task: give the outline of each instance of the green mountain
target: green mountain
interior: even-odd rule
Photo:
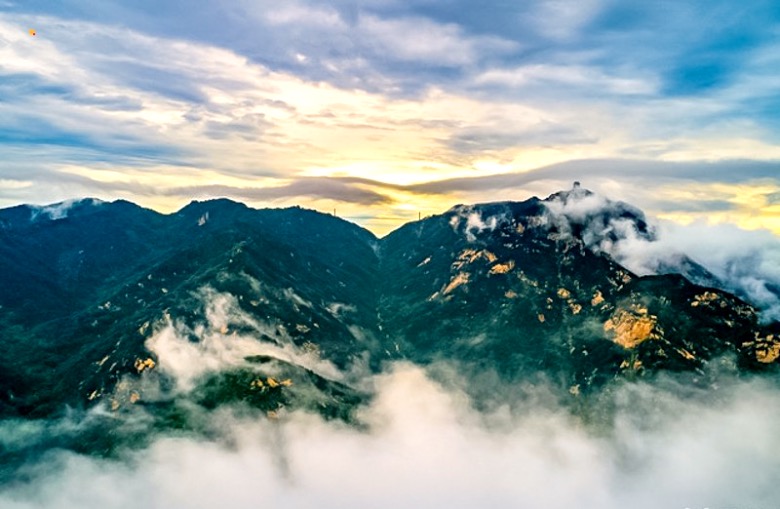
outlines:
[[[754,308],[733,295],[717,288],[695,285],[678,273],[639,277],[593,246],[616,240],[619,233],[609,224],[630,222],[633,235],[653,235],[641,212],[623,203],[608,202],[589,210],[581,204],[594,194],[577,188],[539,200],[456,207],[447,213],[406,225],[382,240],[382,272],[385,276],[380,307],[383,329],[415,363],[453,359],[477,369],[498,370],[507,380],[528,379],[543,374],[576,395],[597,388],[616,378],[644,376],[663,370],[705,373],[711,360],[733,364],[733,370],[761,371],[778,361],[777,324],[761,327]],[[678,267],[700,279],[715,283],[715,278],[692,260],[683,257]],[[564,214],[568,206],[577,213]]]
[[[162,215],[123,201],[108,203],[90,199],[47,207],[20,206],[0,211],[0,417],[47,417],[72,409],[101,408],[118,415],[141,407],[165,426],[186,426],[191,408],[213,408],[227,402],[243,403],[274,416],[292,407],[312,410],[330,418],[353,419],[352,410],[372,395],[365,376],[380,371],[386,362],[401,359],[420,364],[447,362],[459,366],[468,378],[488,371],[508,383],[545,378],[572,398],[584,397],[614,380],[648,377],[663,371],[684,372],[703,380],[716,368],[738,373],[776,371],[780,354],[780,324],[761,324],[757,309],[725,290],[707,270],[686,257],[673,267],[659,267],[659,275],[639,277],[618,263],[603,247],[628,232],[649,238],[654,234],[640,211],[626,204],[604,200],[577,186],[544,199],[456,207],[442,214],[407,224],[381,239],[345,220],[300,208],[255,210],[228,200],[194,202],[175,214]]]

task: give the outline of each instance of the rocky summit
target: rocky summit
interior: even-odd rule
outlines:
[[[756,307],[729,292],[708,270],[683,255],[649,275],[636,275],[612,257],[609,247],[627,236],[652,239],[654,233],[641,211],[627,204],[610,201],[578,186],[543,199],[457,206],[444,213],[406,224],[380,240],[359,226],[333,216],[298,208],[257,210],[225,199],[193,203],[167,216],[122,201],[108,203],[90,199],[44,207],[18,206],[0,212],[0,417],[49,417],[75,409],[100,408],[117,416],[141,407],[165,426],[187,426],[187,410],[232,403],[258,409],[272,418],[289,409],[305,409],[349,421],[353,409],[372,395],[365,379],[395,359],[423,365],[450,365],[468,380],[488,372],[500,383],[550,382],[571,400],[583,399],[616,381],[650,378],[664,372],[689,373],[691,383],[706,383],[720,371],[739,374],[776,372],[780,356],[780,324],[763,322]]]

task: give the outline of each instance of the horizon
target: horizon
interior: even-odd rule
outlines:
[[[195,8],[180,0],[164,3],[107,0],[99,6],[83,1],[0,1],[0,147],[0,206],[57,202],[81,196],[129,200],[155,210],[170,211],[192,200],[224,196],[259,207],[300,205],[317,210],[338,210],[374,231],[388,231],[407,221],[464,203],[528,198],[579,179],[600,194],[636,204],[650,215],[681,224],[699,221],[780,232],[780,133],[776,118],[780,10],[768,0],[751,0],[736,6],[724,0],[624,5],[613,0],[572,3],[544,0],[519,3],[492,2],[476,7],[466,2],[297,0],[285,3],[204,0]]]
[[[170,210],[159,210],[152,207],[148,207],[125,198],[104,199],[93,196],[85,196],[64,199],[60,201],[45,203],[34,203],[26,202],[0,207],[0,211],[20,207],[26,207],[43,211],[47,209],[60,209],[66,212],[75,204],[87,201],[91,201],[96,204],[112,204],[118,202],[125,202],[162,215],[176,215],[189,206],[195,204],[222,201],[227,201],[245,206],[253,210],[276,210],[299,209],[336,217],[362,227],[378,238],[382,237],[369,228],[360,223],[361,216],[343,216],[338,214],[336,209],[330,211],[313,208],[300,204],[295,204],[280,206],[267,205],[263,206],[256,206],[247,201],[227,196],[217,196],[205,198],[198,198],[174,207]],[[523,200],[498,200],[473,203],[457,203],[444,210],[434,212],[426,216],[420,216],[416,219],[412,219],[400,224],[396,228],[412,222],[435,216],[442,215],[456,207],[465,206],[476,206],[500,203],[518,202]],[[535,194],[529,198],[543,199]],[[563,188],[550,194],[566,191]],[[60,216],[53,219],[61,219]]]
[[[59,201],[39,203],[29,202],[22,202],[4,206],[0,206],[0,210],[23,206],[39,209],[44,209],[66,205],[68,209],[72,203],[91,200],[103,203],[126,202],[162,215],[172,215],[178,213],[193,203],[203,203],[224,200],[243,205],[254,210],[276,209],[278,210],[296,208],[336,217],[354,224],[370,232],[379,240],[405,225],[431,217],[445,214],[454,208],[462,206],[477,206],[509,202],[522,202],[533,198],[544,200],[555,194],[579,187],[611,201],[624,203],[639,208],[650,222],[659,225],[665,223],[674,224],[683,229],[689,229],[693,232],[710,227],[716,228],[721,221],[709,221],[705,218],[685,218],[681,219],[662,213],[652,213],[630,200],[625,200],[602,194],[586,186],[582,186],[579,181],[574,181],[570,186],[539,193],[526,192],[520,197],[508,196],[504,199],[486,200],[469,202],[453,202],[440,209],[427,208],[424,215],[420,209],[417,216],[411,215],[407,218],[392,217],[390,222],[375,221],[384,218],[380,215],[371,215],[361,214],[359,210],[354,210],[352,215],[343,215],[338,213],[338,207],[331,210],[324,210],[304,202],[279,204],[256,203],[239,197],[221,195],[193,198],[177,202],[169,202],[170,206],[160,207],[145,204],[143,200],[136,201],[131,198],[119,197],[101,198],[97,196],[85,196],[65,198]],[[765,232],[770,233],[779,241],[780,231],[762,225],[745,227],[737,222],[730,224],[725,220],[726,226],[733,226],[747,234]]]
[[[17,207],[25,207],[37,209],[38,213],[49,213],[50,219],[54,220],[66,218],[68,210],[76,204],[91,200],[96,205],[123,202],[166,216],[171,216],[179,213],[193,204],[226,201],[244,206],[252,210],[260,211],[265,210],[278,210],[299,209],[337,218],[363,228],[379,240],[408,224],[424,220],[431,217],[444,215],[459,207],[479,207],[489,205],[505,203],[520,203],[531,199],[546,200],[557,194],[577,189],[593,194],[604,200],[619,203],[623,200],[613,200],[608,196],[602,196],[583,186],[576,180],[568,189],[559,189],[548,194],[545,198],[535,194],[521,200],[500,200],[469,203],[457,203],[444,210],[436,211],[424,216],[420,214],[416,219],[412,218],[402,223],[397,224],[391,229],[377,232],[361,222],[364,216],[343,216],[338,214],[337,208],[331,212],[308,207],[300,204],[296,204],[281,206],[257,206],[242,200],[224,196],[218,196],[200,199],[193,199],[170,211],[161,211],[124,198],[105,200],[92,196],[72,198],[57,202],[41,204],[29,203],[22,203],[5,207],[0,207],[0,211]],[[631,202],[622,202],[632,206]],[[652,215],[649,219],[656,220]]]

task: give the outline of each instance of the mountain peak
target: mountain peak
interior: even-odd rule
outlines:
[[[73,199],[47,205],[43,206],[31,205],[26,205],[30,212],[30,221],[34,222],[42,220],[50,220],[54,221],[89,212],[107,203],[97,198],[84,198],[82,199]]]
[[[199,215],[208,212],[212,212],[220,210],[246,210],[250,208],[243,203],[232,200],[228,198],[214,198],[216,199],[200,200],[193,200],[174,214],[179,215]]]
[[[567,190],[562,190],[552,194],[543,201],[561,200],[565,203],[572,201],[582,200],[587,197],[595,196],[595,192],[583,187],[579,181],[574,181],[571,188]]]
[[[629,237],[637,237],[652,241],[655,237],[655,233],[641,210],[625,202],[611,200],[582,187],[579,182],[575,182],[571,190],[559,191],[542,200],[549,213],[552,225],[562,233],[570,233],[582,239],[589,247],[607,251],[610,246],[601,246],[605,241],[611,243]]]

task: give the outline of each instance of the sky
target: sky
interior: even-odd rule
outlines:
[[[577,0],[494,0],[478,3],[461,0],[185,0],[60,0],[0,0],[0,208],[23,203],[46,204],[79,197],[129,200],[162,212],[174,212],[194,199],[229,197],[256,207],[302,206],[336,214],[382,235],[406,221],[447,210],[455,204],[543,197],[576,181],[611,198],[629,201],[661,220],[728,224],[780,233],[780,6],[775,0]]]

